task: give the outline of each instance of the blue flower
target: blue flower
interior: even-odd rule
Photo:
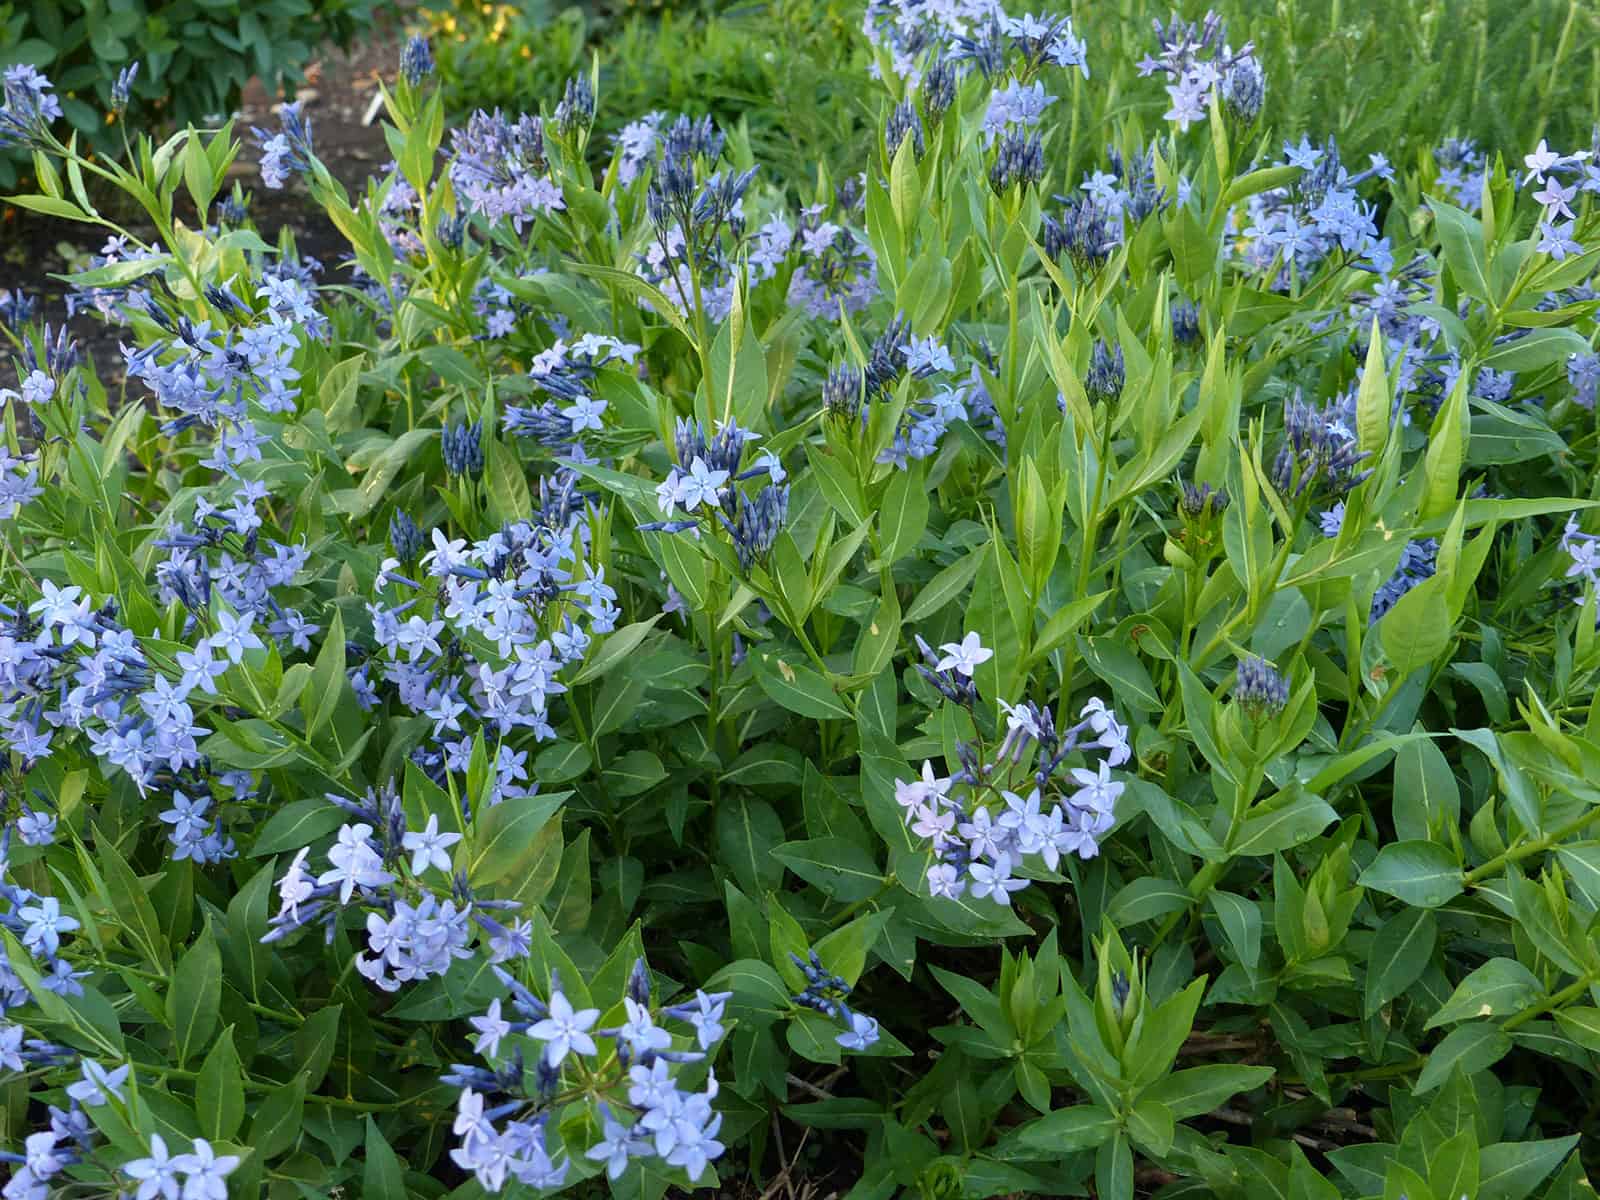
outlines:
[[[93,1059],[84,1059],[81,1067],[83,1079],[68,1086],[66,1090],[68,1096],[87,1107],[97,1107],[108,1103],[108,1094],[120,1101],[126,1101],[122,1088],[129,1076],[131,1068],[128,1063],[108,1071]]]
[[[283,105],[280,110],[280,131],[270,134],[258,127],[252,131],[263,150],[260,167],[263,185],[271,189],[281,189],[287,181],[291,173],[309,173],[314,155],[310,120],[302,116],[300,103],[296,102]]]
[[[850,1012],[850,1030],[835,1036],[836,1043],[844,1048],[859,1051],[865,1051],[880,1039],[879,1025],[876,1019],[859,1012]]]
[[[1235,700],[1255,719],[1265,716],[1275,716],[1286,708],[1289,698],[1289,686],[1287,680],[1262,657],[1251,655],[1239,662],[1233,694]]]
[[[400,73],[411,88],[419,87],[421,83],[433,74],[435,68],[430,44],[425,36],[413,35],[407,41],[402,50],[400,61]]]
[[[575,1010],[561,991],[554,991],[550,998],[548,1016],[531,1026],[529,1035],[545,1042],[545,1059],[551,1067],[557,1067],[570,1052],[591,1056],[597,1054],[597,1046],[588,1032],[594,1025],[600,1014],[598,1009]]]

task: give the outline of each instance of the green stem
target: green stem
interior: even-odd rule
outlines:
[[[1600,973],[1591,970],[1564,988],[1548,997],[1540,1003],[1513,1015],[1502,1024],[1501,1028],[1503,1032],[1509,1033],[1539,1016],[1551,1011],[1559,1009],[1580,996],[1600,977]]]
[[[1505,866],[1536,854],[1545,852],[1558,843],[1600,820],[1600,805],[1539,838],[1508,849],[1477,868],[1464,874],[1465,885],[1471,887],[1496,874]]]
[[[850,903],[841,912],[831,919],[832,926],[836,929],[840,927],[858,911],[868,905],[875,905],[895,886],[893,879],[885,879],[875,894]]]

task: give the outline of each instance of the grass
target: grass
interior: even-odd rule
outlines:
[[[564,77],[599,57],[604,132],[650,110],[712,115],[729,128],[745,125],[754,157],[775,177],[807,190],[821,163],[838,173],[862,162],[870,122],[865,75],[870,55],[859,31],[861,6],[844,0],[776,0],[728,7],[639,6],[607,11],[471,3],[431,14],[449,106],[459,114],[477,107],[529,108],[556,95]],[[1587,146],[1600,111],[1600,9],[1582,0],[1219,0],[1234,45],[1253,40],[1269,75],[1268,120],[1274,139],[1337,136],[1351,163],[1376,150],[1406,162],[1450,136],[1468,136],[1516,161],[1543,136],[1562,149]],[[1134,66],[1153,44],[1152,19],[1168,17],[1167,6],[1140,0],[1073,0],[1049,6],[1070,13],[1090,46],[1093,79],[1081,88],[1079,126],[1086,133],[1130,119],[1147,133],[1159,129],[1167,101],[1157,79],[1139,79]],[[1088,136],[1066,167],[1074,179],[1099,152]],[[1183,4],[1178,11],[1193,20],[1204,13],[1203,5]]]

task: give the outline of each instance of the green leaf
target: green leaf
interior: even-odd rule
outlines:
[[[1520,1011],[1535,1002],[1544,993],[1539,981],[1525,966],[1513,959],[1493,958],[1464,979],[1445,1003],[1426,1024],[1429,1029],[1455,1022],[1488,1017],[1507,1016]]]
[[[514,449],[499,439],[491,437],[488,441],[485,468],[485,477],[490,515],[499,523],[512,523],[527,519],[531,510],[530,491],[522,464]]]
[[[768,1024],[789,1010],[791,992],[777,972],[767,963],[751,959],[741,959],[718,970],[704,986],[709,991],[725,990],[733,993],[729,1009],[742,1023]]]
[[[583,743],[575,741],[565,741],[552,744],[541,751],[534,762],[534,775],[541,783],[548,784],[564,783],[579,778],[589,770],[593,762],[592,755]]]
[[[94,842],[110,908],[129,932],[148,962],[159,972],[169,972],[172,964],[171,951],[144,886],[118,851],[112,838],[96,828]]]
[[[1288,1180],[1288,1200],[1340,1200],[1340,1192],[1336,1185],[1322,1175],[1310,1162],[1299,1146],[1291,1144],[1292,1155]]]
[[[352,458],[346,461],[353,468],[364,467],[365,473],[358,487],[331,492],[328,499],[337,512],[354,519],[366,517],[389,491],[390,486],[418,449],[438,437],[438,429],[411,429],[371,457],[371,462]]]
[[[1253,970],[1259,961],[1262,926],[1259,906],[1253,901],[1221,889],[1212,889],[1208,894],[1208,899],[1234,952],[1245,966]]]
[[[1134,653],[1119,641],[1110,637],[1088,637],[1079,635],[1075,641],[1089,668],[1112,688],[1118,700],[1139,713],[1152,713],[1162,709],[1162,702],[1147,669]]]
[[[1570,1039],[1591,1052],[1600,1053],[1600,1008],[1585,1006],[1573,1006],[1557,1012],[1555,1018],[1562,1032]]]
[[[203,1135],[209,1140],[228,1140],[238,1131],[245,1114],[242,1065],[234,1044],[233,1026],[229,1026],[217,1039],[201,1066],[196,1083],[196,1111]]]
[[[1147,877],[1131,881],[1116,894],[1106,910],[1107,917],[1120,928],[1156,919],[1167,914],[1187,910],[1192,899],[1187,889],[1169,880]]]
[[[1251,813],[1242,826],[1232,853],[1238,856],[1265,856],[1285,850],[1309,840],[1338,819],[1337,813],[1320,797],[1293,785]]]
[[[161,254],[134,260],[125,260],[102,267],[73,274],[69,276],[56,276],[81,287],[123,287],[153,272],[163,269],[174,260],[170,254]],[[26,198],[18,197],[13,201],[27,207]],[[80,215],[77,219],[85,219]]]
[[[1218,1064],[1179,1070],[1152,1084],[1139,1094],[1141,1101],[1147,1099],[1161,1103],[1180,1121],[1213,1110],[1235,1095],[1252,1090],[1267,1081],[1275,1073],[1271,1067],[1224,1065]]]
[[[683,317],[665,294],[633,271],[573,259],[566,262],[566,268],[577,274],[590,277],[615,287],[632,296],[645,300],[654,314],[668,322],[690,342],[695,343],[695,335]]]
[[[219,1021],[222,975],[221,956],[208,919],[199,938],[176,964],[166,1002],[167,1025],[173,1030],[176,1059],[181,1065],[207,1044]]]
[[[1573,329],[1558,327],[1532,330],[1523,336],[1503,342],[1484,357],[1481,365],[1500,371],[1529,372],[1564,362],[1571,354],[1589,354],[1590,348],[1584,338]]]
[[[399,1160],[370,1115],[365,1118],[365,1162],[363,1170],[362,1200],[408,1200],[403,1173]]]
[[[336,1045],[344,1008],[336,1003],[319,1009],[296,1030],[294,1036],[294,1064],[306,1081],[308,1090],[314,1090],[326,1076]]]
[[[1095,1178],[1097,1200],[1134,1200],[1134,1179],[1132,1151],[1125,1135],[1119,1129],[1110,1140],[1101,1143],[1096,1153]],[[1186,206],[1179,211],[1187,216],[1190,223],[1194,223],[1194,218]]]
[[[247,1143],[263,1161],[275,1158],[291,1147],[300,1137],[307,1084],[304,1075],[296,1075],[288,1085],[273,1088],[259,1106],[251,1123]]]
[[[993,1152],[997,1158],[1027,1160],[1050,1159],[1097,1147],[1112,1137],[1120,1125],[1115,1113],[1097,1105],[1078,1105],[1055,1111],[1017,1127],[1000,1140]]]
[[[1129,1135],[1137,1146],[1149,1154],[1160,1156],[1167,1154],[1171,1150],[1175,1134],[1175,1122],[1170,1110],[1157,1101],[1145,1100],[1129,1111],[1127,1118],[1127,1127]]]
[[[824,964],[830,971],[842,977],[852,986],[857,982],[865,966],[867,954],[876,943],[890,914],[888,909],[865,914],[824,936],[813,945]]]
[[[802,1010],[794,1013],[785,1030],[786,1039],[791,1050],[808,1061],[836,1066],[842,1059],[842,1048],[836,1040],[841,1028],[830,1019],[817,1012]]]
[[[1479,1187],[1475,1200],[1524,1200],[1559,1164],[1579,1144],[1580,1135],[1574,1134],[1568,1137],[1530,1141],[1499,1143],[1483,1147],[1479,1156]]]
[[[939,611],[957,597],[971,582],[986,557],[987,546],[978,546],[943,569],[921,589],[905,614],[905,623],[914,624]]]
[[[1427,197],[1427,203],[1433,212],[1440,239],[1443,256],[1458,286],[1467,294],[1486,303],[1494,303],[1495,297],[1489,280],[1488,261],[1482,224],[1465,212],[1434,197]]]
[[[602,781],[611,794],[620,797],[628,797],[647,791],[667,778],[667,771],[658,756],[649,750],[633,750],[607,765],[602,771]]]
[[[645,637],[662,617],[658,612],[648,620],[634,623],[623,627],[604,637],[585,659],[584,664],[571,681],[574,685],[586,683],[598,678],[615,667],[629,660]]]
[[[496,805],[482,807],[476,816],[466,866],[468,877],[474,888],[488,887],[515,876],[532,861],[538,851],[537,837],[547,822],[554,816],[570,793],[560,792],[508,797]]]
[[[883,874],[867,851],[855,843],[840,837],[822,837],[807,840],[786,842],[771,849],[770,854],[796,875],[836,900],[851,902],[866,899],[880,890],[884,882]]]
[[[1436,938],[1437,920],[1428,908],[1407,907],[1386,920],[1375,935],[1368,959],[1365,983],[1364,1015],[1370,1017],[1385,1004],[1402,994],[1421,976],[1431,958]]]
[[[1063,606],[1051,614],[1035,640],[1029,658],[1030,665],[1063,644],[1076,633],[1077,629],[1100,605],[1112,593],[1105,591],[1087,596]]]
[[[1474,1021],[1459,1026],[1445,1037],[1430,1053],[1412,1093],[1421,1095],[1437,1087],[1447,1079],[1451,1071],[1459,1067],[1467,1076],[1490,1067],[1512,1049],[1512,1039],[1496,1025],[1486,1021]]]
[[[1392,843],[1383,847],[1372,863],[1362,874],[1359,881],[1362,886],[1393,895],[1410,905],[1435,908],[1449,901],[1464,890],[1464,873],[1456,855],[1444,846],[1431,842],[1411,840]]]
[[[322,797],[308,797],[288,804],[273,814],[262,828],[251,848],[251,857],[258,857],[301,849],[335,830],[348,819],[348,814]]]
[[[1452,625],[1444,616],[1443,580],[1435,575],[1407,591],[1378,622],[1378,632],[1385,655],[1402,678],[1418,668],[1433,663],[1448,646]]]
[[[724,799],[715,812],[715,832],[720,860],[732,871],[741,888],[747,893],[760,893],[779,884],[784,866],[772,853],[785,839],[783,823],[772,806],[763,800],[735,796]]]
[[[886,488],[878,517],[884,564],[892,564],[912,552],[927,526],[930,504],[925,472],[920,469],[894,471]]]
[[[1419,514],[1423,519],[1438,518],[1452,512],[1457,505],[1461,469],[1464,461],[1469,430],[1466,402],[1468,383],[1465,372],[1456,382],[1435,416],[1424,455],[1425,488]],[[1438,652],[1434,650],[1427,653],[1414,652],[1414,660],[1420,663]],[[1383,647],[1393,656],[1394,648],[1386,634]]]
[[[1423,739],[1404,746],[1397,752],[1394,766],[1393,815],[1397,834],[1404,840],[1426,840],[1435,835],[1443,837],[1445,829],[1455,829],[1459,820],[1460,804],[1459,788],[1448,761],[1433,739]]]
[[[1568,445],[1547,423],[1535,416],[1495,404],[1492,410],[1476,412],[1472,417],[1470,444],[1467,460],[1470,465],[1507,465],[1568,453]],[[1486,407],[1490,402],[1478,402]]]
[[[1380,457],[1394,420],[1392,393],[1385,360],[1383,342],[1378,320],[1375,316],[1369,330],[1369,344],[1356,403],[1358,446],[1375,460]]]
[[[812,719],[852,720],[852,714],[823,676],[804,664],[768,651],[753,649],[749,656],[757,682],[763,692],[786,709]]]

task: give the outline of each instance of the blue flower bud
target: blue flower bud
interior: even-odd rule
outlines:
[[[1253,720],[1277,716],[1287,705],[1289,698],[1289,682],[1262,657],[1251,655],[1240,661],[1233,693],[1234,699]]]
[[[406,43],[402,51],[400,61],[400,73],[410,87],[415,88],[433,74],[435,67],[430,44],[426,37],[414,34]]]
[[[469,475],[475,479],[480,478],[483,472],[485,460],[482,445],[482,421],[469,424],[460,420],[442,430],[442,444],[444,461],[447,472],[454,476]]]

